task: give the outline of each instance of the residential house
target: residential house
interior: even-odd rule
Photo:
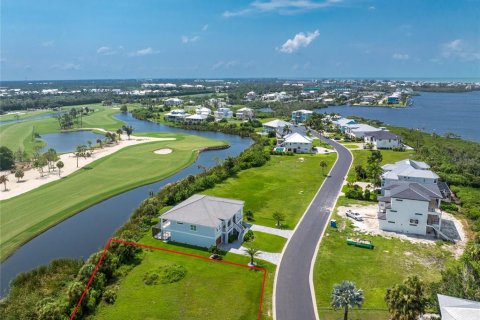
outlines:
[[[480,317],[480,302],[471,300],[464,299],[438,294],[437,294],[439,306],[440,311],[442,320],[478,320]]]
[[[188,115],[183,109],[174,109],[169,112],[165,114],[164,118],[168,121],[176,122],[180,122],[184,120]]]
[[[420,235],[427,235],[427,233],[441,234],[442,213],[440,207],[442,196],[441,192],[436,184],[423,184],[412,182],[411,183],[393,184],[384,188],[384,195],[378,198],[379,204],[378,216],[380,229],[390,231]]]
[[[269,132],[274,131],[275,133],[278,129],[282,129],[286,126],[290,127],[293,125],[290,123],[282,120],[276,119],[269,122],[263,124],[263,127],[265,132]]]
[[[298,124],[306,122],[306,121],[312,117],[313,111],[307,110],[297,110],[292,112],[291,119],[292,122]]]
[[[297,132],[293,132],[283,137],[283,142],[279,146],[286,148],[286,151],[297,153],[312,153],[313,141],[312,139]]]
[[[199,124],[205,122],[208,116],[203,114],[193,114],[195,115],[190,115],[184,118],[184,121],[188,124]]]
[[[347,126],[348,125],[352,125],[357,124],[355,120],[347,118],[341,118],[332,121],[333,125],[337,128],[343,133],[345,133]]]
[[[255,100],[257,96],[257,94],[253,91],[248,92],[245,96],[245,100],[250,101]]]
[[[393,94],[387,97],[387,103],[390,104],[398,104],[400,102],[401,96],[401,92],[394,92]]]
[[[164,100],[164,104],[167,106],[178,106],[183,104],[185,102],[181,99],[177,98],[169,98]]]
[[[366,134],[372,132],[379,131],[379,128],[374,127],[366,124],[349,124],[351,125],[346,125],[346,128],[345,133],[350,137],[354,139],[363,139],[365,135]]]
[[[387,164],[382,167],[383,173],[381,176],[382,195],[385,188],[391,185],[397,185],[403,183],[407,183],[414,182],[422,184],[438,184],[439,177],[437,174],[430,170],[430,166],[424,162],[407,159],[398,161],[394,164]]]
[[[396,148],[401,146],[400,137],[386,130],[381,130],[379,131],[369,132],[365,133],[364,138],[364,142],[368,144],[372,144],[375,149],[391,149]]]
[[[208,116],[212,114],[212,110],[208,108],[204,107],[201,107],[201,106],[195,109],[197,110],[195,111],[197,115],[200,115],[208,117]]]
[[[246,120],[253,119],[254,117],[254,113],[253,109],[245,107],[243,108],[241,108],[236,111],[236,118],[239,119]]]
[[[229,119],[233,117],[233,113],[229,108],[225,107],[221,107],[216,111],[215,110],[214,115],[216,120]]]
[[[223,243],[228,243],[230,237],[235,237],[235,239],[243,239],[244,231],[243,222],[243,213],[244,201],[210,196],[204,195],[196,194],[172,208],[160,216],[160,221],[152,230],[155,237],[159,239],[183,243],[201,247],[209,247],[213,245],[219,245]]]

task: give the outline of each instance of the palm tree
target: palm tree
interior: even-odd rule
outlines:
[[[74,153],[77,159],[77,169],[79,164],[78,162],[80,156],[86,158],[87,156],[87,147],[84,145],[78,145],[76,149],[75,153]]]
[[[127,135],[129,140],[130,140],[130,136],[133,132],[134,130],[132,126],[123,126],[123,132],[124,130]]]
[[[60,177],[61,174],[61,170],[64,166],[64,163],[62,161],[58,161],[56,164],[56,165],[58,169],[58,173]]]
[[[285,220],[285,214],[282,213],[278,211],[276,211],[272,214],[272,218],[276,221],[276,225],[277,227],[281,227],[281,222]]]
[[[344,320],[348,320],[348,309],[357,306],[361,308],[364,300],[363,293],[363,289],[356,289],[354,282],[344,280],[339,284],[334,285],[332,296],[332,300],[331,305],[334,310],[344,308]]]
[[[293,131],[291,130],[289,125],[285,125],[283,128],[283,134],[285,134],[285,135],[290,133]]]
[[[324,173],[325,168],[329,165],[325,162],[327,161],[322,160],[321,159],[320,164],[322,175],[326,175]]]
[[[255,266],[254,257],[258,256],[261,252],[256,248],[247,248],[243,250],[245,251],[243,252],[247,253],[250,257],[250,261],[249,265],[251,266]]]
[[[425,292],[425,288],[423,283],[416,275],[408,278],[403,284],[398,284],[391,288],[387,289],[385,300],[393,319],[414,320],[425,313],[425,309],[428,302]]]
[[[15,173],[15,177],[18,179],[17,182],[17,183],[20,182],[20,179],[24,177],[24,171],[21,169],[17,169]]]
[[[118,128],[116,132],[118,135],[120,141],[121,139],[121,135],[123,132],[124,131],[120,128],[119,129]]]
[[[1,175],[0,178],[0,183],[3,183],[4,185],[4,191],[7,191],[6,184],[9,180],[7,176],[8,175],[3,174],[5,175]]]

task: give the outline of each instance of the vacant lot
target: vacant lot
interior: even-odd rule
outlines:
[[[364,290],[365,301],[363,308],[368,311],[357,311],[359,319],[370,318],[370,312],[373,319],[381,319],[382,315],[376,318],[372,314],[378,313],[371,310],[384,310],[383,319],[387,317],[387,310],[384,300],[386,289],[404,280],[410,275],[418,275],[425,281],[432,281],[440,279],[440,271],[453,260],[452,255],[440,246],[423,244],[416,244],[396,238],[389,239],[379,236],[373,236],[361,234],[353,230],[351,222],[344,217],[340,217],[335,213],[333,218],[338,220],[339,229],[328,228],[321,243],[314,270],[314,280],[317,303],[321,315],[324,313],[334,315],[333,311],[324,309],[329,308],[332,289],[334,284],[339,283],[343,280],[349,280],[355,282],[358,287]],[[346,245],[346,237],[359,237],[371,240],[376,247],[372,250],[354,247]],[[351,200],[340,197],[338,205],[370,203]],[[337,317],[341,317],[342,311],[337,311]],[[325,317],[330,320],[335,317]]]
[[[204,192],[205,194],[244,200],[245,204],[244,210],[252,210],[254,214],[254,219],[253,223],[273,227],[277,224],[272,217],[273,212],[277,211],[285,214],[284,228],[293,229],[314,196],[325,177],[321,172],[319,164],[321,160],[325,160],[329,166],[323,171],[327,174],[336,159],[336,153],[326,155],[306,155],[284,156],[273,156],[267,164],[258,168],[252,168],[241,172],[236,176]]]
[[[195,136],[164,134],[158,133],[150,136],[163,137],[176,137],[176,141],[153,142],[125,148],[109,156],[102,158],[66,177],[16,197],[0,202],[0,217],[2,222],[0,226],[1,241],[0,247],[2,261],[20,245],[60,221],[96,203],[132,188],[160,180],[191,164],[195,159],[198,149],[223,143]],[[173,152],[167,155],[156,155],[154,151],[165,147],[171,148]]]

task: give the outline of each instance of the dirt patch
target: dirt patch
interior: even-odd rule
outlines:
[[[163,155],[172,153],[173,150],[172,149],[164,148],[163,149],[159,149],[154,151],[155,154]]]
[[[434,245],[438,239],[431,236],[424,236],[399,233],[381,230],[379,227],[379,222],[377,215],[378,205],[376,204],[365,206],[355,205],[348,207],[338,207],[337,211],[340,216],[345,218],[352,222],[355,230],[363,233],[382,236],[386,238],[396,238],[414,243],[420,243]],[[451,229],[456,231],[456,234],[453,234],[452,238],[455,239],[455,243],[446,245],[443,247],[453,253],[455,257],[459,257],[463,252],[468,239],[461,221],[456,218],[447,212],[443,212],[442,218],[442,222],[449,226]],[[346,217],[347,210],[351,210],[360,213],[363,218],[363,221],[357,221]]]

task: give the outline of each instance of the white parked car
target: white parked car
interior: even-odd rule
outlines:
[[[363,218],[360,213],[356,212],[351,212],[353,211],[349,210],[346,213],[347,217],[349,217],[355,220],[359,221],[363,221]]]

